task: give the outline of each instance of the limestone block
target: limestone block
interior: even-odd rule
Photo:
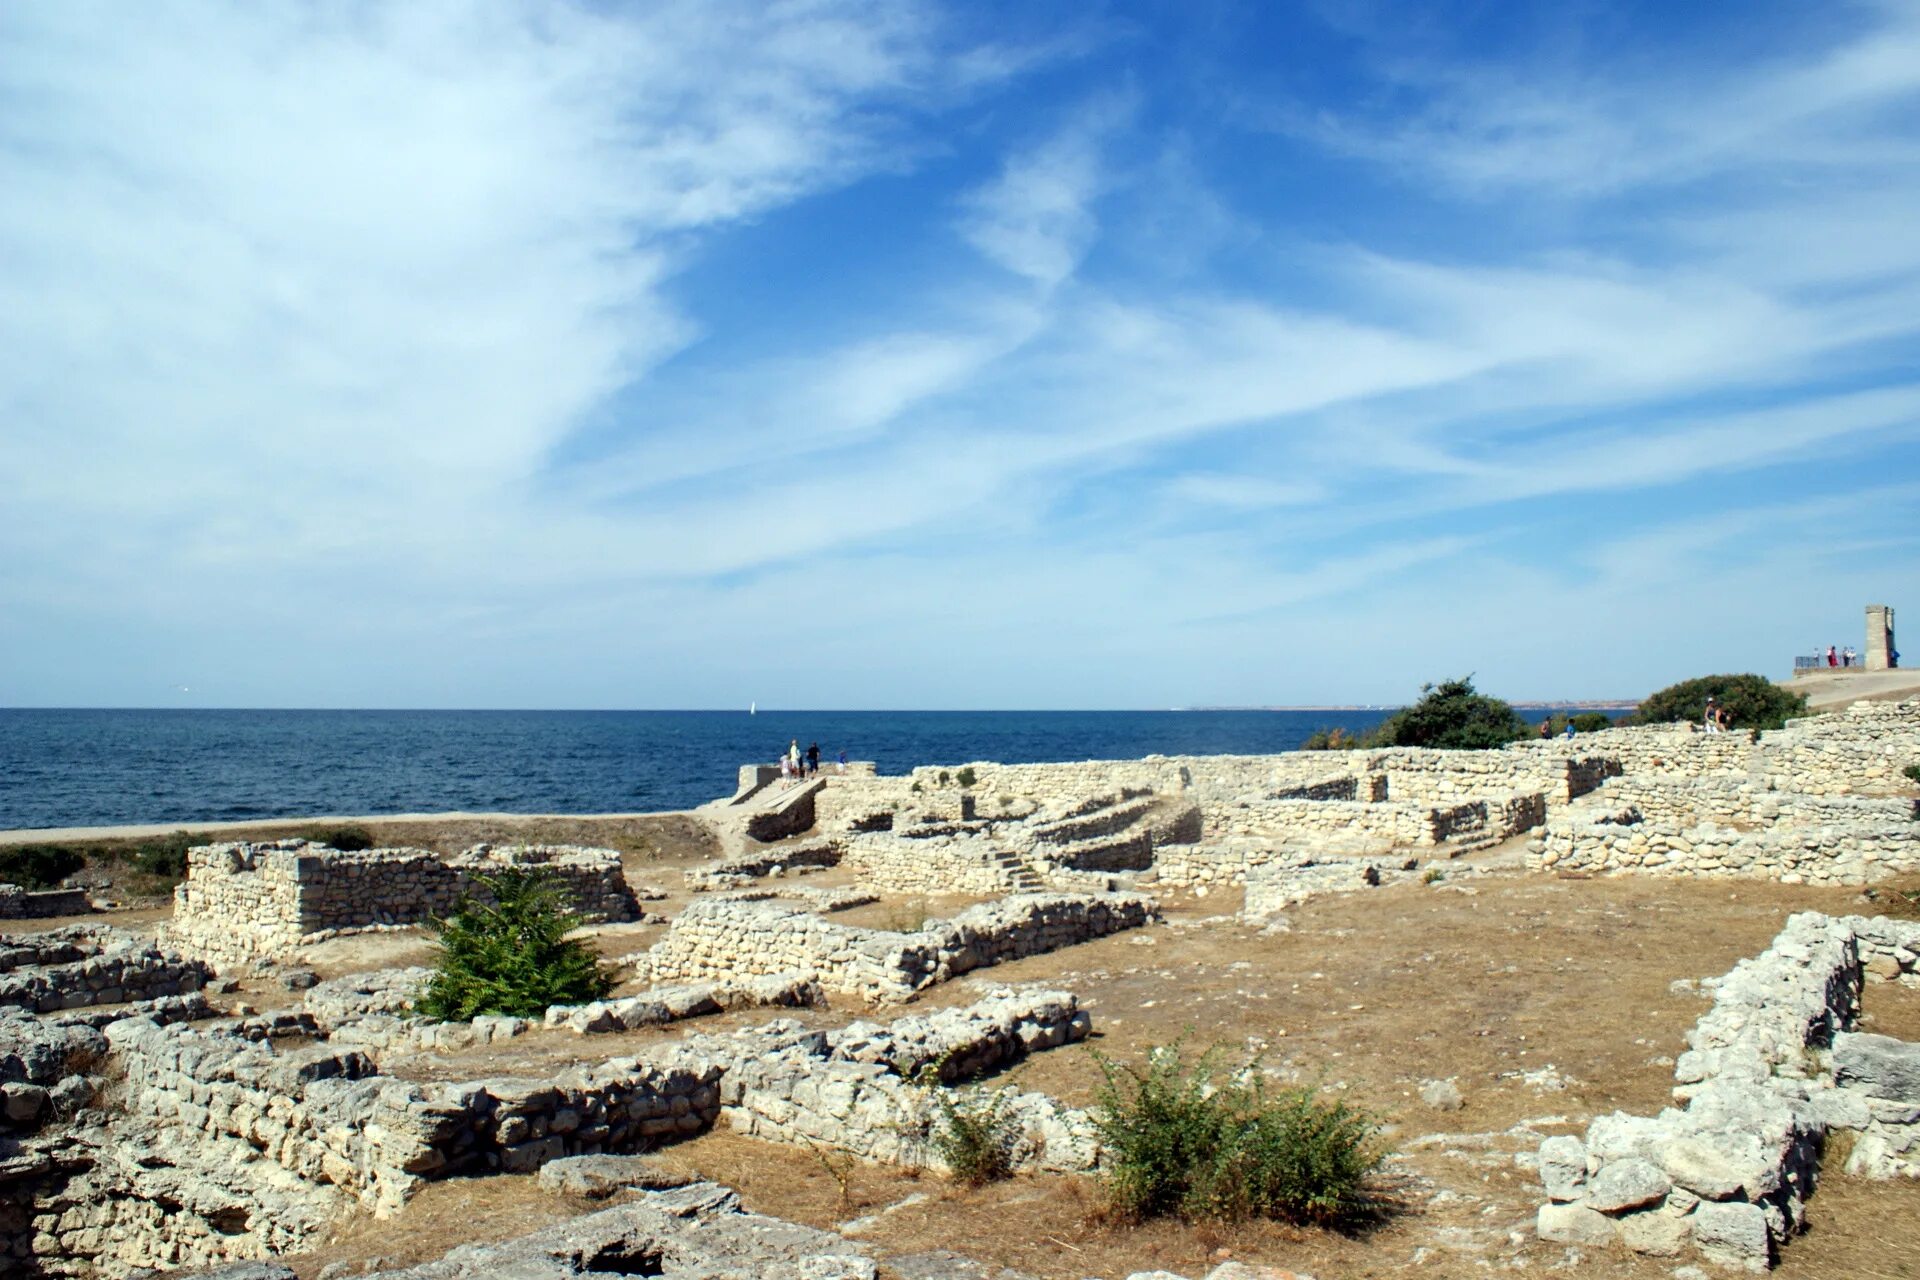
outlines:
[[[1587,1202],[1595,1209],[1607,1213],[1620,1213],[1643,1207],[1664,1199],[1673,1183],[1667,1174],[1645,1159],[1631,1157],[1607,1165],[1588,1184]]]
[[[1616,1230],[1613,1219],[1581,1202],[1544,1204],[1538,1209],[1536,1220],[1536,1234],[1541,1239],[1558,1243],[1604,1245],[1615,1240]]]
[[[1586,1151],[1580,1140],[1571,1136],[1562,1135],[1547,1139],[1538,1150],[1538,1170],[1549,1197],[1556,1202],[1569,1202],[1581,1198],[1588,1174]]]
[[[1904,1042],[1885,1035],[1842,1033],[1834,1037],[1833,1056],[1836,1083],[1874,1097],[1904,1101],[1920,1102],[1920,1043]]]
[[[1755,1272],[1765,1272],[1771,1264],[1772,1254],[1765,1212],[1757,1205],[1741,1202],[1727,1203],[1701,1203],[1690,1216],[1690,1230],[1695,1243],[1709,1259]]]

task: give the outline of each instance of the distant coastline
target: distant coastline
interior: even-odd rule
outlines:
[[[1322,704],[1318,705],[1286,705],[1254,706],[1210,705],[1172,708],[1180,712],[1285,712],[1289,713],[1391,711],[1402,710],[1405,704]],[[1546,700],[1514,701],[1508,704],[1519,710],[1566,710],[1631,711],[1639,706],[1638,700],[1614,699],[1596,700]]]

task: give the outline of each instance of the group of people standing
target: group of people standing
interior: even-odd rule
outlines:
[[[1826,651],[1826,663],[1829,668],[1844,667],[1851,668],[1857,664],[1858,656],[1855,650],[1850,646],[1843,649],[1838,649],[1830,644]]]
[[[820,764],[821,750],[817,742],[810,743],[804,751],[800,748],[797,739],[793,739],[779,761],[783,779],[794,781],[817,776]],[[844,774],[847,768],[847,754],[844,748],[839,754],[838,761],[839,771]]]
[[[1731,726],[1731,716],[1723,705],[1719,704],[1715,696],[1709,696],[1705,705],[1702,727],[1707,734],[1725,733]]]

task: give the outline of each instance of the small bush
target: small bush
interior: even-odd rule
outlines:
[[[960,768],[955,779],[962,788],[970,788],[975,785],[977,778],[976,772],[970,765]]]
[[[325,828],[317,828],[306,833],[304,838],[343,852],[361,851],[373,848],[375,844],[373,836],[365,827],[355,825]]]
[[[1430,885],[1444,880],[1446,872],[1438,867],[1430,867],[1423,874],[1421,883]]]
[[[956,1098],[952,1091],[940,1088],[933,1094],[940,1113],[927,1140],[947,1165],[954,1180],[964,1186],[976,1187],[1011,1176],[1015,1146],[1019,1135],[1013,1123],[1005,1092],[977,1090]]]
[[[1343,728],[1337,727],[1324,727],[1313,732],[1303,743],[1300,749],[1315,751],[1348,750],[1362,746],[1360,739]]]
[[[440,947],[435,969],[414,1011],[439,1022],[466,1020],[484,1013],[537,1018],[550,1005],[583,1003],[602,998],[615,984],[591,946],[566,936],[582,922],[571,909],[566,886],[545,872],[507,868],[495,875],[474,877],[494,901],[470,894],[462,898],[451,918],[431,922]]]
[[[143,840],[128,853],[128,860],[137,871],[162,879],[179,880],[187,873],[187,851],[191,848],[209,843],[214,837],[178,831],[169,835]]]
[[[1375,1210],[1366,1182],[1385,1156],[1372,1143],[1377,1126],[1371,1117],[1340,1102],[1323,1102],[1312,1088],[1268,1092],[1251,1067],[1236,1079],[1216,1082],[1212,1052],[1188,1065],[1177,1044],[1150,1051],[1144,1069],[1122,1066],[1096,1054],[1105,1079],[1096,1096],[1095,1122],[1112,1159],[1104,1175],[1113,1212],[1127,1222],[1164,1215],[1232,1220],[1255,1216],[1331,1226],[1350,1224]]]
[[[1906,766],[1903,771],[1905,776],[1916,783],[1920,783],[1920,764]]]
[[[86,858],[72,850],[58,845],[23,845],[0,848],[0,882],[15,884],[27,889],[50,889],[85,866]]]
[[[940,785],[944,786],[949,784],[951,780],[950,775],[947,770],[941,770],[937,776],[937,780]]]

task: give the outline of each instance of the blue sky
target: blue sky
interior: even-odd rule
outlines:
[[[1094,707],[1397,701],[1455,673],[1511,698],[1630,696],[1707,670],[1783,671],[1813,645],[1859,643],[1864,603],[1920,609],[1920,17],[1913,4],[1300,4],[595,4],[225,5],[6,5],[0,17],[0,705]]]

